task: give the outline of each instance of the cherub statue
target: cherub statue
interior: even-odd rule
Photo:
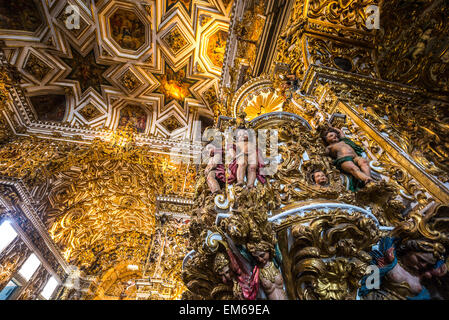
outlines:
[[[220,186],[219,181],[225,182],[225,168],[223,164],[223,154],[222,149],[212,142],[205,147],[205,151],[207,155],[208,159],[207,165],[204,172],[205,174],[207,183],[211,192],[216,193],[221,190]]]
[[[280,262],[276,258],[274,246],[270,243],[265,241],[260,241],[258,242],[248,243],[246,247],[256,262],[256,267],[260,270],[259,272],[260,284],[269,300],[288,300],[284,289],[284,282],[282,274],[279,269]]]
[[[338,169],[350,175],[361,183],[361,185],[365,185],[371,182],[375,182],[371,176],[371,170],[368,161],[362,157],[363,149],[345,136],[343,132],[339,129],[330,127],[322,133],[322,138],[327,146],[326,149],[326,153],[335,159],[334,163]],[[359,187],[356,181],[351,181],[350,189],[355,192]]]
[[[422,282],[435,278],[444,276],[447,272],[447,268],[445,262],[445,249],[443,245],[437,242],[430,242],[426,240],[410,240],[402,241],[397,238],[386,237],[381,239],[379,246],[379,250],[375,250],[370,253],[373,258],[372,264],[379,268],[380,282],[379,288],[370,289],[367,285],[368,275],[362,279],[362,286],[358,294],[365,299],[370,300],[399,299],[420,300],[427,300],[432,298],[428,290]]]
[[[236,141],[232,148],[229,150],[232,158],[234,159],[229,167],[230,171],[230,181],[236,180],[238,186],[244,186],[245,175],[247,178],[247,188],[253,188],[257,178],[262,184],[265,184],[266,180],[262,174],[260,174],[260,170],[264,165],[264,161],[259,150],[254,142],[249,139],[249,132],[245,129],[237,129],[236,137]]]

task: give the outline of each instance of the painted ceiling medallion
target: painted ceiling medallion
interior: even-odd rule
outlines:
[[[185,99],[192,96],[190,89],[196,82],[196,80],[188,79],[186,75],[187,67],[185,67],[177,72],[173,71],[173,70],[170,66],[166,64],[165,69],[165,73],[161,75],[156,75],[157,79],[161,84],[156,92],[162,93],[165,98],[165,104],[167,104],[173,100],[175,100],[182,105]]]
[[[72,48],[72,52],[73,58],[71,59],[64,58],[62,59],[71,69],[71,73],[65,78],[77,81],[80,85],[82,92],[84,92],[91,87],[101,94],[101,86],[104,85],[110,85],[110,84],[103,75],[109,67],[108,65],[104,65],[97,62],[95,56],[94,50],[92,50],[84,57]]]
[[[138,87],[143,85],[143,84],[135,75],[131,70],[127,70],[120,79],[120,82],[123,87],[130,93],[134,92]]]
[[[32,0],[16,0],[12,1],[0,1],[0,29],[19,30],[27,31],[32,32],[36,31],[43,23],[38,6],[36,2]]]
[[[148,115],[146,111],[140,106],[136,105],[128,105],[120,110],[120,116],[118,126],[119,129],[130,127],[134,129],[139,133],[144,133],[146,128]]]
[[[85,119],[90,122],[96,119],[102,115],[103,113],[96,108],[95,106],[90,103],[85,106],[79,111],[78,111],[84,118]]]
[[[110,17],[109,22],[111,27],[112,33],[112,37],[119,46],[124,49],[135,51],[139,50],[145,42],[145,26],[135,13],[133,11],[121,9],[119,9]]]
[[[212,35],[209,39],[207,51],[207,55],[208,55],[211,61],[215,66],[220,68],[223,66],[224,56],[226,48],[226,44],[228,33],[223,30],[219,30]]]
[[[34,54],[30,53],[26,62],[23,68],[23,70],[33,76],[36,80],[41,81],[42,81],[45,76],[51,71],[51,68]]]

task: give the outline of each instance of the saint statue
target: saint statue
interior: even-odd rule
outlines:
[[[205,174],[207,183],[211,192],[216,193],[221,190],[220,186],[219,181],[225,182],[225,167],[223,164],[223,155],[222,148],[218,146],[212,142],[206,146],[205,150],[208,157],[208,161],[205,170]]]
[[[243,300],[254,300],[257,298],[259,291],[259,273],[255,272],[251,273],[245,265],[245,262],[233,253],[231,249],[227,249],[227,256],[222,253],[218,253],[215,258],[214,265],[214,271],[221,277],[223,284],[233,284],[233,294],[236,299]]]
[[[248,243],[246,247],[256,262],[256,267],[259,274],[260,284],[266,295],[268,300],[288,300],[284,289],[284,282],[282,274],[280,270],[280,261],[276,258],[280,256],[280,254],[276,254],[275,248],[271,243],[264,241],[260,241],[256,243]]]
[[[361,282],[362,286],[359,291],[359,296],[368,300],[404,299],[413,300],[427,300],[431,299],[429,290],[424,286],[424,282],[436,278],[443,277],[447,272],[447,268],[445,262],[445,249],[443,245],[437,242],[433,243],[425,240],[410,240],[402,241],[398,238],[384,237],[380,241],[378,250],[375,250],[370,253],[373,258],[372,262],[379,270],[380,284],[376,287],[370,285],[369,275],[365,276]]]

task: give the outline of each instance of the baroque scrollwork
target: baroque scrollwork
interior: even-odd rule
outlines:
[[[190,242],[192,251],[186,256],[183,271],[183,278],[187,288],[184,298],[199,299],[354,299],[364,291],[363,282],[373,265],[373,253],[386,237],[397,237],[403,245],[398,251],[398,259],[415,247],[427,254],[428,248],[436,248],[437,258],[427,257],[429,265],[441,267],[445,262],[444,250],[437,243],[434,226],[447,230],[442,220],[423,219],[423,214],[434,200],[423,185],[416,180],[385,144],[380,144],[367,132],[367,128],[339,100],[341,91],[333,92],[331,84],[325,82],[315,86],[314,90],[293,93],[288,105],[294,113],[278,112],[268,113],[249,122],[242,118],[223,120],[218,128],[223,132],[243,126],[248,129],[271,129],[276,131],[279,139],[277,169],[274,175],[266,177],[266,183],[257,183],[253,188],[226,180],[216,188],[207,184],[208,164],[204,164],[199,171],[190,226]],[[334,162],[342,157],[325,151],[329,141],[323,136],[332,127],[339,143],[345,143],[351,150],[360,152],[361,162],[357,165],[369,177],[361,187],[350,190],[349,173]],[[425,239],[421,248],[419,243],[409,242],[407,234],[398,230],[407,229],[422,230]],[[269,278],[274,286],[275,295],[262,283]],[[433,283],[431,297],[440,297],[444,293],[437,292]],[[220,170],[227,176],[230,167],[223,164]],[[345,134],[349,139],[347,143],[341,140]],[[414,259],[410,267],[418,268]],[[445,279],[442,271],[439,285]],[[344,103],[352,104],[348,97]]]
[[[267,177],[266,183],[259,182],[253,187],[239,184],[233,181],[224,182],[218,190],[207,184],[208,162],[203,165],[197,182],[190,229],[190,243],[192,251],[184,260],[183,279],[189,291],[185,293],[184,298],[200,299],[355,299],[360,281],[370,263],[369,251],[377,242],[382,233],[379,226],[395,219],[382,216],[389,210],[395,212],[403,210],[403,206],[397,206],[394,197],[398,192],[393,186],[384,182],[373,188],[366,188],[361,194],[350,191],[340,171],[333,164],[331,158],[326,156],[325,147],[318,130],[312,129],[304,119],[287,114],[272,113],[249,123],[242,118],[229,121],[227,125],[234,129],[243,125],[247,128],[268,128],[275,129],[279,138],[279,160],[275,174]],[[334,209],[310,210],[302,215],[292,214],[292,206],[296,203],[312,206],[329,201]],[[369,205],[371,212],[359,208],[354,213],[354,204]],[[226,175],[228,165],[223,165],[222,169]],[[225,124],[222,129],[227,130]]]
[[[449,56],[448,45],[446,40],[449,30],[446,20],[449,10],[448,4],[441,0],[437,3],[430,1],[415,1],[408,3],[402,3],[398,1],[383,1],[381,9],[383,15],[381,22],[382,31],[376,37],[375,42],[377,49],[378,65],[382,79],[423,87],[429,92],[447,97],[448,89],[448,70]],[[412,18],[413,24],[406,28],[400,28],[399,25],[405,16]]]
[[[378,232],[373,220],[360,214],[348,215],[344,209],[338,209],[327,213],[322,211],[313,212],[310,217],[300,222],[294,223],[290,226],[293,239],[293,244],[288,254],[291,272],[290,279],[295,279],[295,288],[294,293],[297,298],[309,300],[322,299],[334,299],[339,300],[354,299],[358,286],[358,281],[365,271],[369,258],[368,251],[372,244],[376,243]]]
[[[101,278],[102,274],[119,262],[125,260],[144,267],[150,244],[154,237],[155,227],[156,198],[157,194],[188,196],[194,191],[192,183],[195,172],[185,164],[173,164],[167,156],[158,156],[127,144],[119,143],[113,139],[95,141],[92,146],[77,146],[70,143],[60,143],[32,138],[15,139],[1,148],[1,176],[20,179],[31,189],[38,212],[48,228],[51,237],[61,251],[64,258],[68,263],[78,266],[85,275]],[[33,235],[38,235],[27,223],[18,217],[14,217],[21,228]],[[172,283],[174,292],[183,291],[182,283],[178,280]],[[175,268],[168,269],[176,275]],[[20,203],[21,198],[11,200]],[[164,257],[172,256],[165,251]],[[118,140],[123,142],[125,135]],[[162,278],[170,275],[163,273]],[[157,244],[163,246],[166,241]],[[178,249],[183,250],[179,242]],[[151,171],[153,175],[146,175]]]

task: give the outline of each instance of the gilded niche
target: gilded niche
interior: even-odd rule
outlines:
[[[262,92],[257,95],[250,100],[245,106],[242,106],[243,112],[245,112],[247,115],[246,119],[249,121],[257,117],[267,113],[283,111],[284,98],[280,96],[274,91],[270,91],[268,92]]]

